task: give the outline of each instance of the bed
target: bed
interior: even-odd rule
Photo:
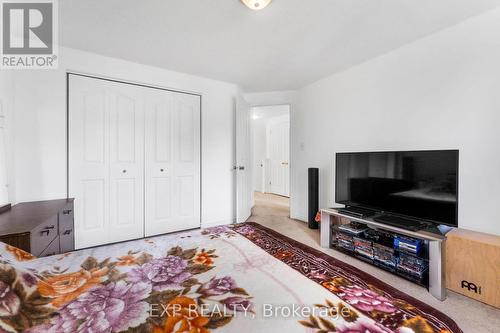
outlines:
[[[225,332],[257,332],[422,333],[458,333],[462,331],[450,318],[425,304],[357,269],[256,223],[249,222],[179,233],[99,247],[43,258],[35,258],[26,252],[0,243],[0,332],[61,333],[88,332],[188,332],[192,333]]]

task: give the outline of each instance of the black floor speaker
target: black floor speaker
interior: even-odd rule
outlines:
[[[309,228],[314,229],[318,229],[319,225],[315,220],[316,215],[319,210],[319,168],[309,168],[308,171],[308,224]]]

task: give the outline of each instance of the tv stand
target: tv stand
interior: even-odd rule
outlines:
[[[358,222],[364,224],[373,229],[410,237],[424,241],[425,250],[428,257],[428,281],[425,285],[430,293],[439,300],[443,300],[446,298],[445,277],[444,265],[446,236],[442,233],[435,229],[425,229],[417,231],[408,230],[397,226],[381,223],[370,217],[364,218],[359,218],[339,212],[337,209],[330,208],[328,209],[321,209],[321,246],[327,248],[332,248],[333,239],[332,234],[337,227],[352,222]]]

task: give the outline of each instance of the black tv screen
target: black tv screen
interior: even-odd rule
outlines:
[[[441,150],[437,151],[405,151],[381,152],[336,153],[335,177],[335,194],[337,203],[349,206],[358,206],[394,214],[407,216],[436,223],[457,226],[458,214],[458,162],[459,154],[458,150]]]

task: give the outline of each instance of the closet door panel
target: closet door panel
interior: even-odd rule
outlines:
[[[132,98],[119,94],[116,98],[115,112],[116,112],[114,120],[115,120],[114,126],[116,127],[116,162],[126,162],[133,163],[137,162],[135,153],[136,133],[137,126],[138,121],[136,121],[138,110],[137,111],[139,101],[136,101]]]
[[[154,136],[152,137],[154,146],[155,158],[154,163],[169,163],[171,160],[171,150],[172,142],[171,138],[172,128],[172,100],[167,98],[166,100],[155,105],[153,113],[154,129]]]
[[[165,220],[171,217],[171,182],[170,177],[155,177],[153,180],[155,190],[152,204],[154,205],[154,216],[153,216],[155,220]]]
[[[195,150],[194,144],[195,136],[195,125],[194,120],[196,111],[193,105],[187,104],[179,95],[179,99],[177,101],[177,118],[179,121],[179,128],[178,126],[179,134],[178,149],[179,157],[178,161],[183,162],[192,163],[194,158]]]
[[[200,152],[199,135],[200,108],[199,97],[183,94],[164,91],[150,91],[146,112],[145,193],[145,235],[149,236],[193,228],[200,227],[200,203],[199,198],[200,194],[199,159]]]
[[[173,133],[174,103],[174,97],[172,93],[161,91],[149,91],[146,103],[146,125],[145,138],[146,142],[145,151],[145,235],[148,236],[169,232],[168,226],[172,224],[173,219],[172,210],[172,177],[173,173],[172,164]]]
[[[144,191],[144,161],[143,157],[144,145],[143,133],[144,123],[143,93],[140,87],[86,77],[70,75],[69,106],[69,195],[75,198],[75,235],[76,249],[143,237],[144,218],[143,213]]]
[[[103,163],[105,160],[105,142],[105,130],[106,125],[105,114],[105,92],[96,92],[92,93],[87,91],[78,97],[83,98],[83,126],[84,134],[83,139],[84,161],[89,162]]]
[[[109,204],[109,132],[108,93],[105,85],[90,79],[81,77],[70,77],[69,112],[69,196],[75,198],[75,236],[76,248],[82,248],[102,244],[108,242]]]
[[[194,176],[181,176],[177,178],[179,200],[178,213],[180,217],[191,217],[197,213],[194,210],[195,196],[194,189],[195,191],[194,180]]]
[[[83,225],[79,232],[85,232],[102,230],[104,231],[106,227],[105,214],[105,208],[104,204],[106,195],[105,186],[106,182],[102,179],[89,179],[82,181],[83,189],[82,202],[83,224]]]
[[[109,236],[110,242],[115,242],[144,237],[144,218],[143,214],[144,190],[143,175],[144,157],[144,99],[143,88],[131,85],[113,83],[110,87],[111,94],[110,109],[110,184],[110,232]]]
[[[176,94],[175,104],[176,112],[176,126],[174,130],[174,137],[177,139],[174,145],[174,154],[175,158],[174,163],[175,180],[174,193],[176,212],[176,218],[172,227],[176,230],[190,229],[200,227],[200,153],[200,97],[186,94]]]

